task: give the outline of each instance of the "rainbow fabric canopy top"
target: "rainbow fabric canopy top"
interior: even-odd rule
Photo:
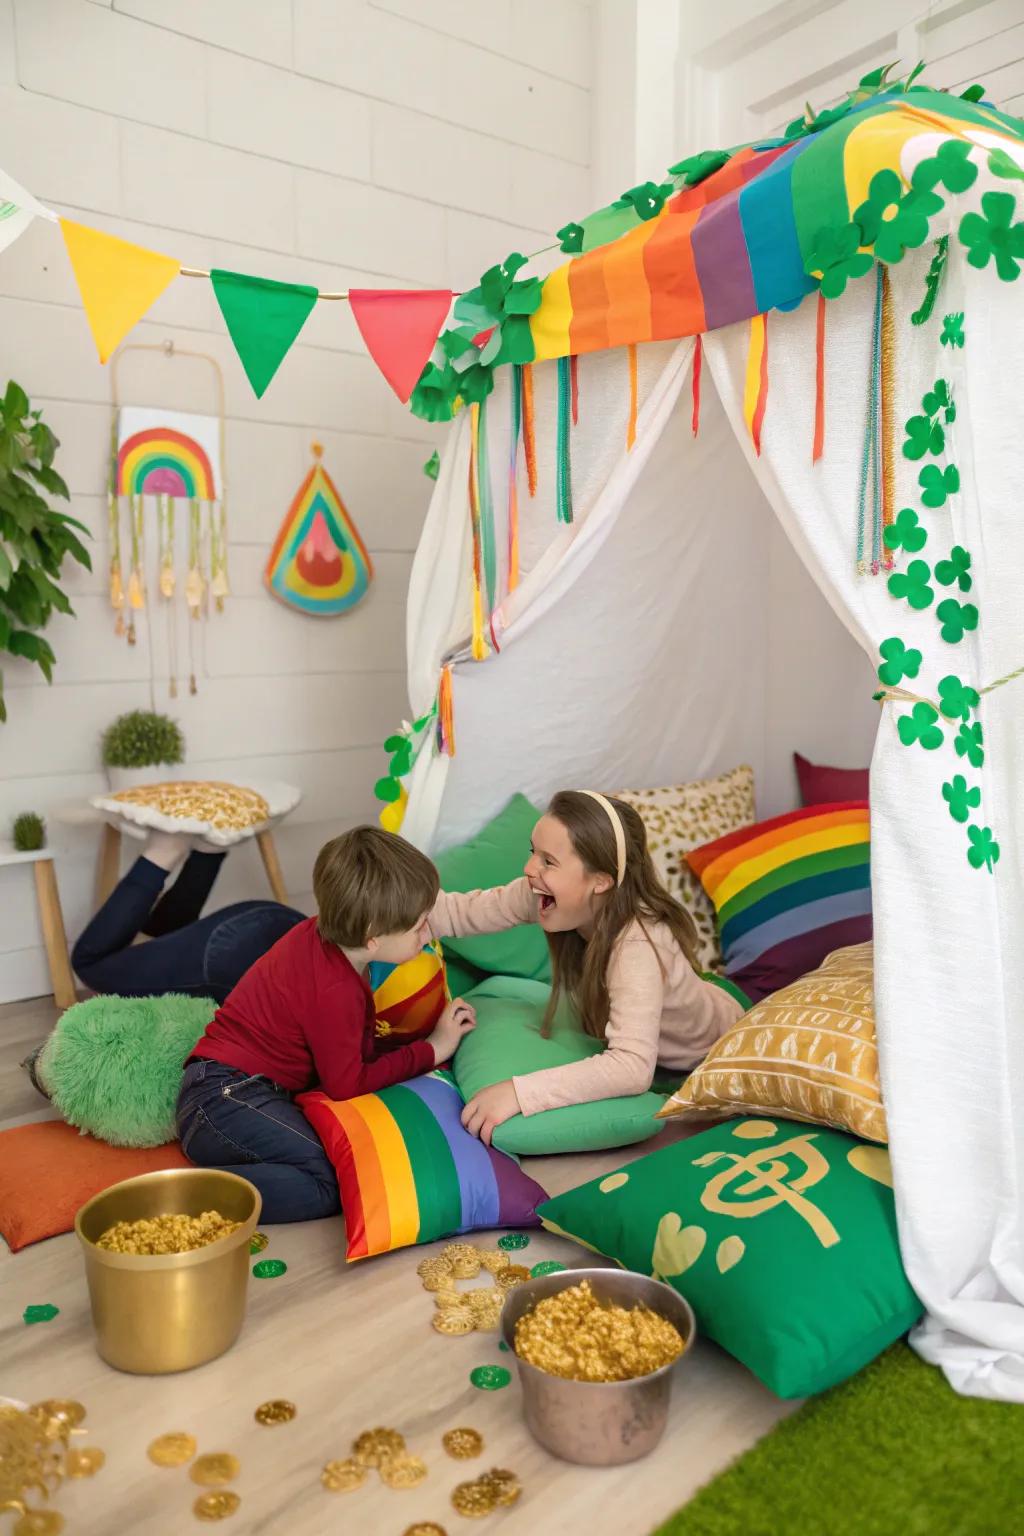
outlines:
[[[821,284],[824,272],[859,252],[870,250],[883,223],[888,235],[874,252],[879,259],[892,262],[927,239],[929,218],[942,207],[941,188],[955,193],[958,158],[977,145],[1004,152],[1001,174],[1011,178],[1016,170],[1004,150],[1024,145],[1024,123],[984,103],[913,84],[895,89],[869,77],[841,106],[789,129],[790,137],[693,157],[672,168],[669,180],[632,189],[609,208],[559,231],[563,250],[581,252],[543,279],[515,280],[524,259],[513,255],[456,302],[454,317],[413,395],[412,409],[429,419],[446,419],[462,403],[479,402],[491,391],[493,368],[507,362],[522,364],[701,333],[777,309],[790,309]],[[911,167],[959,144],[940,174],[918,184]],[[855,228],[851,253],[841,236]]]

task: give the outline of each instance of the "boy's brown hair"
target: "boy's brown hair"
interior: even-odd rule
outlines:
[[[318,928],[322,938],[340,948],[362,949],[370,938],[410,931],[434,905],[440,888],[439,876],[432,862],[402,838],[371,826],[361,826],[333,839],[321,849],[314,868],[313,887],[319,913]]]

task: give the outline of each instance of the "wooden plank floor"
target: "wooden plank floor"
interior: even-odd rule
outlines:
[[[25,1400],[69,1396],[87,1405],[89,1435],[77,1443],[102,1447],[108,1459],[98,1477],[62,1487],[55,1504],[67,1518],[69,1535],[130,1530],[137,1536],[177,1536],[195,1526],[190,1506],[198,1492],[183,1470],[159,1470],[146,1459],[145,1446],[159,1433],[181,1429],[195,1434],[201,1451],[231,1451],[241,1460],[239,1511],[223,1528],[234,1536],[318,1536],[346,1525],[372,1536],[401,1536],[414,1521],[435,1520],[449,1532],[475,1529],[527,1536],[570,1529],[592,1536],[645,1536],[716,1471],[762,1435],[787,1411],[738,1364],[702,1340],[677,1374],[668,1431],[648,1460],[624,1469],[582,1469],[559,1461],[535,1445],[521,1421],[518,1383],[494,1393],[473,1389],[468,1374],[477,1364],[510,1362],[491,1333],[444,1339],[431,1328],[432,1298],[422,1290],[414,1269],[426,1250],[410,1249],[352,1267],[344,1264],[341,1220],[272,1227],[267,1255],[287,1261],[286,1276],[250,1283],[249,1314],[239,1342],[223,1357],[198,1370],[170,1377],[134,1377],[109,1369],[95,1353],[81,1260],[72,1234],[11,1254],[0,1242],[0,1394]],[[430,1468],[427,1480],[415,1491],[390,1491],[374,1478],[354,1493],[329,1494],[319,1485],[320,1468],[328,1460],[344,1456],[358,1431],[379,1424],[397,1427]],[[56,1016],[51,1004],[41,1001],[0,1007],[0,1127],[52,1115],[17,1066],[22,1056],[46,1034]],[[471,1524],[455,1513],[448,1498],[456,1483],[492,1465],[513,1468],[521,1477],[525,1493],[516,1507]],[[528,1160],[530,1174],[554,1194],[664,1143],[660,1140],[637,1150]],[[476,1426],[486,1437],[486,1452],[479,1462],[454,1463],[441,1451],[440,1435],[456,1425]],[[572,1244],[538,1233],[522,1257],[532,1263],[551,1257],[571,1265],[596,1262]],[[275,1396],[295,1402],[299,1415],[290,1425],[264,1429],[252,1419],[256,1405]],[[61,1310],[54,1322],[26,1327],[21,1320],[25,1306],[53,1301]]]

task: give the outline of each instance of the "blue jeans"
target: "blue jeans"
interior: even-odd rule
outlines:
[[[253,1076],[211,1060],[194,1059],[186,1065],[175,1118],[183,1152],[194,1164],[237,1172],[257,1186],[263,1199],[261,1220],[271,1224],[307,1220],[337,1215],[341,1207],[335,1172],[314,1129],[294,1103],[292,1094],[262,1076]]]
[[[163,894],[167,872],[141,856],[81,934],[72,951],[72,968],[94,992],[128,996],[154,996],[171,992],[209,996],[222,1003],[247,970],[302,918],[302,913],[273,901],[248,901],[234,904],[201,919],[200,914],[226,855],[192,852],[171,888]],[[141,932],[152,936],[142,945],[132,943]]]

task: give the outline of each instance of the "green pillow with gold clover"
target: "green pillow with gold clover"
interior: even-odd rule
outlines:
[[[700,1330],[737,1358],[781,1398],[799,1397],[824,1391],[862,1368],[917,1321],[923,1310],[906,1277],[900,1260],[888,1149],[815,1125],[745,1118],[732,1121],[652,1153],[619,1170],[545,1202],[537,1209],[544,1226],[618,1262],[623,1268],[665,1280],[691,1302]]]

